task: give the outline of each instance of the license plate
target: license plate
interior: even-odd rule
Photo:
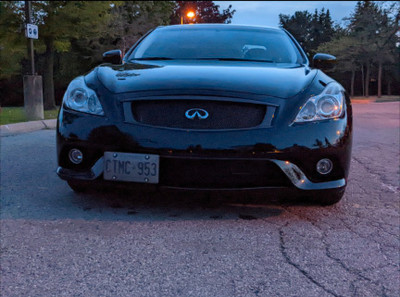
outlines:
[[[143,154],[112,152],[104,152],[104,173],[103,175],[105,180],[122,181],[149,183],[159,183],[159,155]]]

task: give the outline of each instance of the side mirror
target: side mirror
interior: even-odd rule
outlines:
[[[337,61],[335,56],[328,54],[320,53],[318,53],[314,55],[313,60],[313,67],[316,68],[325,70],[333,68],[334,65]]]
[[[121,50],[113,50],[103,53],[103,62],[107,63],[118,64],[122,64],[122,54]]]

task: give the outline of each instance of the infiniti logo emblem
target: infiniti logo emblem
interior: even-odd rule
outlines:
[[[194,108],[187,110],[185,113],[186,118],[193,120],[194,119],[197,117],[199,119],[203,120],[208,118],[209,114],[206,110],[199,108]]]

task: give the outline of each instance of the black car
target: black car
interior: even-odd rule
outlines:
[[[120,50],[106,52],[103,56],[105,62],[88,73],[73,80],[65,93],[58,119],[57,135],[58,175],[76,191],[96,188],[98,184],[128,184],[143,188],[201,190],[234,190],[282,192],[312,199],[326,205],[338,202],[344,194],[350,164],[352,140],[352,113],[350,100],[342,86],[320,70],[311,68],[305,54],[295,39],[284,29],[218,24],[160,26],[144,36],[122,58]],[[313,67],[328,65],[335,57],[325,54],[316,54],[313,60]]]

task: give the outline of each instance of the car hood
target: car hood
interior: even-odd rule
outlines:
[[[309,86],[317,72],[305,66],[296,66],[278,67],[274,64],[255,62],[200,61],[195,63],[186,61],[152,61],[148,63],[143,61],[139,63],[128,63],[121,65],[102,64],[96,68],[97,78],[108,90],[114,93],[122,93],[155,90],[211,90],[249,93],[284,98],[288,98],[294,96]]]

